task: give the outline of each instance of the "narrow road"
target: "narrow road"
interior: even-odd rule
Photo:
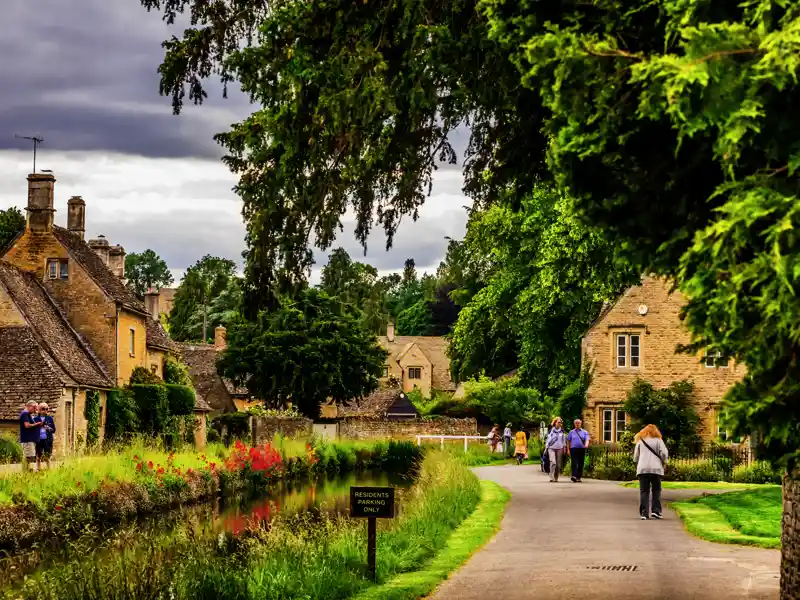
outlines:
[[[614,482],[587,480],[579,484],[571,484],[568,477],[553,485],[538,466],[507,466],[475,468],[479,477],[499,483],[512,493],[500,531],[485,547],[438,589],[431,598],[435,600],[491,600],[495,598],[579,600],[610,599],[697,599],[701,600],[778,599],[780,551],[710,543],[696,538],[685,531],[676,513],[665,508],[663,521],[638,519],[638,489],[622,488]],[[698,490],[663,490],[664,502],[700,495]]]

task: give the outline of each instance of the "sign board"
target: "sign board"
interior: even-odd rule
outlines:
[[[356,518],[394,518],[395,490],[390,487],[350,487],[350,516]]]

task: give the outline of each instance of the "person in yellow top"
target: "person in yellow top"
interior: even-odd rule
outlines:
[[[518,464],[521,465],[524,459],[528,457],[527,442],[527,437],[524,431],[520,430],[515,435],[515,449],[514,454]]]

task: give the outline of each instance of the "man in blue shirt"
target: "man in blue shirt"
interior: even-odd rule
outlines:
[[[37,421],[34,416],[37,410],[37,403],[33,401],[28,401],[19,416],[20,426],[20,442],[22,447],[23,455],[22,467],[24,472],[30,470],[30,461],[36,461],[36,449],[40,436],[40,431],[43,424],[41,421]]]
[[[574,429],[570,431],[567,437],[567,453],[570,457],[572,468],[571,482],[581,482],[584,467],[586,451],[589,444],[589,436],[588,432],[582,429],[582,423],[580,419],[574,420]]]

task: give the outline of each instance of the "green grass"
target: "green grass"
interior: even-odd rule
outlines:
[[[357,596],[352,600],[414,600],[430,593],[457,568],[490,539],[500,527],[506,503],[510,498],[510,493],[494,482],[481,481],[481,502],[473,514],[468,517],[456,530],[447,542],[445,548],[425,567],[417,571],[402,574],[381,585],[369,588]]]
[[[765,548],[780,548],[782,505],[781,487],[777,486],[759,486],[761,488],[696,498],[688,501],[671,503],[671,506],[676,510],[690,532],[706,540],[715,542],[758,546]]]
[[[702,489],[713,490],[717,489],[736,490],[761,489],[764,488],[781,488],[779,486],[768,484],[735,483],[725,482],[704,482],[682,481],[662,481],[662,488],[669,489]],[[622,487],[635,488],[639,487],[638,481],[625,482],[620,484]]]
[[[0,474],[0,506],[13,504],[12,498],[16,495],[39,505],[48,499],[60,498],[96,490],[103,481],[122,482],[130,482],[136,480],[135,457],[145,461],[152,461],[154,465],[166,465],[169,453],[156,445],[140,440],[128,446],[101,454],[76,457],[67,459],[51,469],[38,472],[22,473],[17,472]],[[198,453],[191,449],[179,451],[174,454],[173,462],[175,466],[184,470],[189,468],[198,469],[204,466],[203,456],[209,460],[222,462],[230,452],[220,444],[210,444],[203,453]]]
[[[463,443],[455,444],[445,445],[445,451],[458,460],[466,466],[471,467],[494,465],[515,464],[516,460],[512,458],[507,458],[501,453],[491,453],[487,444],[472,444],[468,446],[468,451],[464,452],[463,447]],[[524,462],[524,464],[538,464],[540,461],[539,456],[533,456]]]

